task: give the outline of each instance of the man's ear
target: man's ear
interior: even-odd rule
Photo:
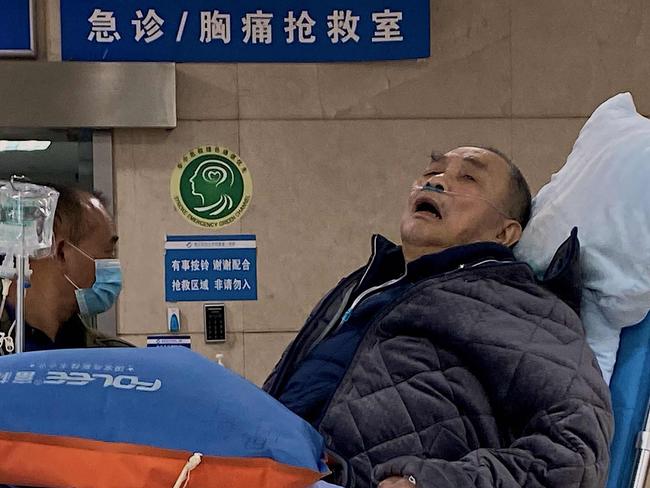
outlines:
[[[66,258],[65,239],[59,239],[55,238],[54,251],[51,257],[59,264],[64,265],[66,264]]]
[[[515,220],[509,219],[505,221],[503,228],[496,237],[497,241],[505,246],[510,247],[517,243],[520,239],[522,234],[522,228],[520,223]]]

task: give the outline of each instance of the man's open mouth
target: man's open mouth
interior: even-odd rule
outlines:
[[[425,200],[423,199],[415,203],[415,213],[424,212],[432,215],[439,219],[442,219],[442,215],[440,209],[436,203],[430,200]]]

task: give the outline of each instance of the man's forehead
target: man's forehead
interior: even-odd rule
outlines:
[[[461,146],[448,151],[446,153],[442,153],[435,151],[443,157],[448,158],[454,157],[467,158],[473,158],[486,161],[495,158],[501,159],[502,158],[492,151],[483,148],[470,146]]]
[[[461,146],[444,153],[436,150],[432,150],[431,157],[433,161],[448,161],[454,159],[460,159],[476,163],[475,165],[480,167],[494,169],[497,167],[505,167],[507,163],[500,155],[488,149],[470,146]]]

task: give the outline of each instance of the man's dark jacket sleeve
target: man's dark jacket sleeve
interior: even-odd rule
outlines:
[[[377,467],[374,474],[375,480],[380,481],[392,475],[410,475],[417,479],[417,487],[446,488],[470,487],[485,488],[499,487],[504,488],[536,487],[553,488],[592,487],[602,486],[606,477],[608,454],[608,440],[612,433],[611,416],[605,409],[578,399],[567,398],[546,411],[540,412],[526,427],[522,436],[514,441],[510,447],[501,449],[479,449],[468,454],[459,461],[452,462],[436,459],[423,459],[407,456],[394,459]]]

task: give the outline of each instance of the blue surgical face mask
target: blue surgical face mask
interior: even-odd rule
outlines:
[[[66,279],[76,288],[75,293],[80,313],[89,316],[100,314],[110,309],[114,304],[121,290],[122,278],[120,262],[116,259],[94,259],[82,250],[72,244],[70,244],[87,258],[93,260],[95,264],[95,280],[91,288],[80,288],[65,274]]]

